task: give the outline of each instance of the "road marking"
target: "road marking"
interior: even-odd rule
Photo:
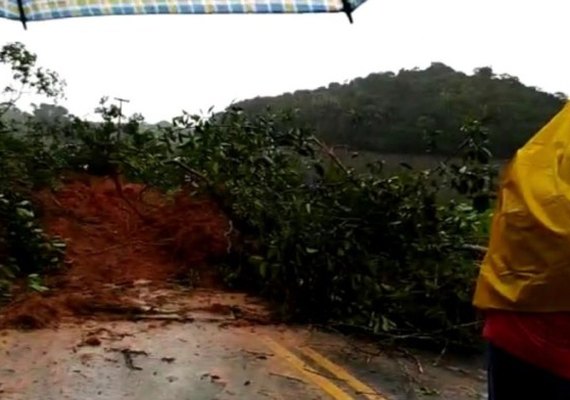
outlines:
[[[389,400],[382,395],[377,393],[374,389],[362,382],[352,375],[345,369],[329,360],[313,349],[307,347],[303,347],[299,350],[318,365],[325,369],[347,384],[363,396],[370,400]]]
[[[286,361],[305,377],[310,381],[332,397],[334,400],[356,400],[351,396],[349,395],[328,379],[320,374],[313,368],[282,346],[270,338],[265,336],[263,339],[266,345],[279,356]]]

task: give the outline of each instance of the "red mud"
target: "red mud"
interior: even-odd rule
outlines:
[[[69,180],[56,193],[42,192],[37,196],[43,210],[43,222],[48,232],[62,237],[67,241],[66,266],[62,271],[45,279],[50,290],[46,293],[22,294],[0,314],[0,327],[38,328],[55,325],[63,317],[112,313],[128,313],[135,309],[122,295],[125,290],[143,280],[155,287],[164,286],[177,280],[189,277],[191,269],[202,278],[198,283],[207,286],[215,285],[210,266],[226,254],[228,221],[214,204],[206,199],[199,199],[180,193],[169,198],[156,192],[144,191],[142,185],[124,184],[122,198],[111,179],[80,176]],[[145,217],[139,217],[133,206]]]

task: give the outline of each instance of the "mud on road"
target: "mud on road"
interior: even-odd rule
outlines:
[[[67,243],[65,268],[47,277],[46,284],[50,289],[46,294],[15,293],[15,300],[0,314],[0,326],[7,327],[32,328],[53,327],[61,321],[74,316],[85,317],[103,317],[136,312],[137,305],[132,303],[132,290],[138,282],[144,282],[147,287],[163,288],[179,282],[210,288],[218,286],[213,265],[226,254],[228,246],[228,221],[213,203],[207,199],[191,197],[181,193],[169,197],[146,189],[143,185],[124,184],[119,192],[111,179],[79,176],[67,181],[56,193],[47,190],[37,194],[37,200],[43,212],[43,222],[48,233],[62,237]],[[156,298],[154,306],[160,306],[161,300]]]
[[[294,400],[399,400],[426,399],[463,400],[484,398],[483,374],[473,361],[441,360],[437,367],[432,366],[437,357],[430,355],[416,355],[412,358],[389,354],[347,338],[302,328],[275,326],[233,326],[234,317],[201,312],[189,323],[160,321],[86,321],[81,324],[63,324],[56,330],[51,328],[24,332],[9,329],[1,334],[0,398],[8,400],[114,399],[167,400],[190,399],[194,400],[269,399]]]

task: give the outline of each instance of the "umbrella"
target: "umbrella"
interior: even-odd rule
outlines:
[[[367,0],[0,0],[0,18],[22,21],[25,29],[27,22],[76,17],[116,15],[171,14],[247,14],[310,13],[332,13],[343,12],[347,14],[352,24],[352,12]]]

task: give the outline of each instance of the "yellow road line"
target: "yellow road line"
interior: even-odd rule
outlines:
[[[354,398],[349,395],[328,379],[323,376],[318,374],[316,371],[303,361],[288,350],[273,340],[268,337],[264,337],[263,339],[266,345],[279,356],[289,363],[293,367],[310,381],[336,400],[354,400]]]
[[[325,369],[347,384],[363,396],[370,400],[387,400],[387,398],[379,394],[372,388],[359,380],[342,367],[334,363],[319,353],[312,349],[307,347],[304,347],[299,350],[318,365]]]

